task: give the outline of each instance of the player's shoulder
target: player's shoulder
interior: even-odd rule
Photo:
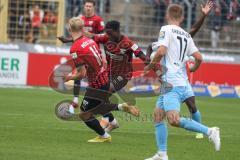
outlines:
[[[174,27],[171,25],[165,25],[161,27],[161,30],[167,31],[172,29]]]
[[[79,49],[80,44],[79,46],[80,42],[77,40],[78,41],[74,41],[71,46],[70,49],[70,54],[73,53],[77,52]]]
[[[122,48],[131,49],[135,51],[135,50],[139,48],[139,47],[133,40],[128,37],[124,35],[123,36],[123,37],[120,43],[120,45]]]
[[[70,51],[76,52],[80,50],[85,48],[86,44],[94,43],[94,39],[93,41],[92,39],[85,36],[82,36],[82,37],[76,40],[75,40],[70,49]]]
[[[183,31],[186,31],[184,29],[179,26],[175,25],[165,25],[161,27],[162,30],[166,30],[173,31],[171,30],[175,29]]]
[[[82,14],[81,13],[78,17],[83,20],[87,19],[85,18],[87,17]]]
[[[127,46],[131,47],[130,46],[133,42],[134,44],[133,40],[131,40],[128,36],[124,35],[122,35],[122,38],[120,42],[122,44],[126,44],[124,45],[130,44]]]
[[[172,31],[172,33],[184,36],[187,38],[191,38],[191,35],[189,33],[179,26],[173,26]]]
[[[92,18],[98,21],[103,21],[103,18],[100,16],[95,14]]]

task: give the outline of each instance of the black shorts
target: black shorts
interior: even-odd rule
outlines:
[[[99,106],[104,103],[108,103],[109,102],[109,98],[111,95],[111,93],[109,91],[109,84],[107,84],[98,89],[92,88],[87,88],[81,105],[80,109],[85,112],[90,110],[98,106]]]
[[[122,76],[112,76],[110,82],[110,89],[112,92],[116,92],[120,90],[124,87],[125,87],[129,80],[125,78]]]

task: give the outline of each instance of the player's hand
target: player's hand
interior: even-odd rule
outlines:
[[[190,73],[191,72],[194,72],[198,69],[194,66],[196,65],[191,65],[189,68]]]
[[[208,15],[213,7],[213,1],[212,0],[208,0],[206,4],[205,5],[201,5],[201,11],[206,17]]]
[[[58,36],[60,37],[55,37],[63,43],[67,43],[72,42],[72,39],[62,36]]]

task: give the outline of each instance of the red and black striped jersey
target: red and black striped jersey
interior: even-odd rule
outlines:
[[[76,67],[80,65],[85,65],[87,70],[87,76],[88,82],[90,87],[97,88],[99,88],[105,85],[109,82],[108,75],[105,62],[102,59],[99,48],[95,41],[91,39],[84,36],[83,36],[75,40],[75,41],[72,45],[70,51],[70,53],[75,63]]]
[[[108,61],[108,71],[111,77],[112,76],[118,76],[120,75],[124,77],[124,78],[131,79],[132,75],[133,69],[132,63],[133,55],[138,56],[141,51],[137,44],[136,44],[126,36],[122,36],[120,42],[116,43],[109,40],[109,38],[107,34],[99,34],[94,36],[94,41],[99,44],[103,44],[105,49],[107,61]]]

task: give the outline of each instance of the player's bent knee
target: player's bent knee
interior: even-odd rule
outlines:
[[[163,121],[165,116],[165,114],[164,110],[163,110],[159,108],[155,108],[154,113],[154,121],[155,123],[159,123]]]
[[[171,126],[178,127],[179,127],[180,119],[179,113],[175,111],[171,111],[167,112],[167,118],[168,122]]]

